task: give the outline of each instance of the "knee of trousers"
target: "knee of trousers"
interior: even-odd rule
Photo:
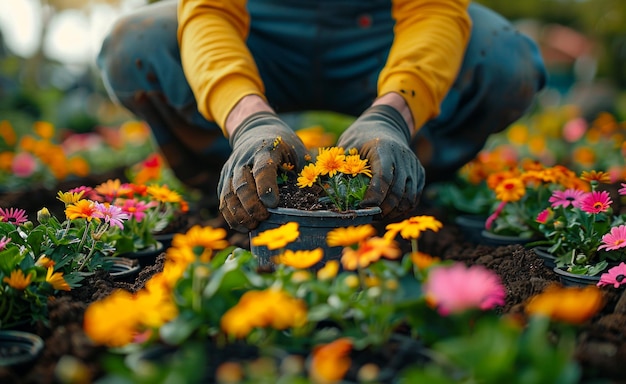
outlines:
[[[132,14],[123,17],[116,21],[111,30],[104,40],[96,60],[97,65],[100,70],[104,84],[110,96],[119,101],[130,98],[137,90],[154,90],[159,88],[157,77],[152,69],[154,58],[161,56],[157,51],[168,49],[164,41],[166,32],[158,29],[159,22],[151,23],[147,22],[148,16],[140,14]],[[175,40],[176,33],[174,29],[173,37]],[[172,39],[171,32],[167,39]]]

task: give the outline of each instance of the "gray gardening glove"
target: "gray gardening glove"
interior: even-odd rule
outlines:
[[[395,108],[385,105],[376,105],[367,110],[340,136],[337,145],[345,149],[356,148],[362,156],[368,159],[373,175],[361,205],[363,207],[378,206],[382,209],[381,217],[393,218],[413,210],[418,204],[425,181],[425,172],[417,157],[410,147],[410,133],[406,123],[402,116]]]
[[[232,228],[242,232],[255,228],[259,222],[265,220],[269,215],[267,208],[275,208],[279,201],[279,193],[277,181],[277,170],[283,163],[290,163],[298,169],[300,165],[304,163],[304,157],[307,151],[299,137],[276,114],[269,112],[259,112],[250,116],[237,127],[230,139],[232,153],[222,169],[218,189],[218,193],[220,200],[220,210],[224,218]]]

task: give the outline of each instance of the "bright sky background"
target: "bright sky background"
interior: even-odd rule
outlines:
[[[44,40],[44,51],[49,57],[68,64],[92,64],[101,44],[102,40],[112,24],[119,16],[145,3],[145,0],[123,0],[121,5],[115,8],[106,4],[97,4],[93,2],[82,10],[67,10],[56,14],[50,22],[49,31]],[[39,0],[0,0],[0,26],[6,45],[13,54],[24,57],[29,57],[35,52],[39,43],[42,25],[42,11]]]

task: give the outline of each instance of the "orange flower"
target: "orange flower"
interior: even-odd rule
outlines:
[[[132,188],[126,184],[122,184],[120,180],[118,179],[113,180],[109,179],[94,188],[96,192],[105,197],[108,201],[112,201],[115,197],[124,196],[132,192]]]
[[[327,243],[330,247],[340,246],[347,247],[358,243],[376,234],[375,228],[369,224],[357,226],[350,226],[343,228],[342,227],[334,229],[328,232],[326,239]]]
[[[603,299],[601,290],[597,287],[592,285],[583,287],[562,287],[555,285],[549,287],[543,292],[531,298],[526,307],[526,313],[533,315],[541,315],[549,317],[553,320],[558,321],[575,324],[581,324],[593,317],[603,306]]]
[[[42,138],[47,140],[51,140],[53,138],[55,131],[54,127],[51,123],[43,121],[38,121],[33,124],[33,131]]]
[[[4,141],[6,145],[10,146],[14,146],[17,140],[17,136],[13,127],[10,122],[6,120],[2,120],[0,123],[0,136]]]
[[[350,339],[345,337],[336,340],[328,344],[316,347],[313,352],[313,356],[311,362],[310,377],[314,383],[321,384],[339,383],[350,368],[351,362],[350,354],[353,344]]]
[[[12,271],[9,277],[4,276],[3,281],[13,288],[17,290],[23,290],[30,285],[33,276],[29,273],[28,275],[24,275],[24,273],[21,269],[17,269]]]
[[[269,250],[273,250],[283,248],[288,244],[296,240],[299,236],[298,223],[294,222],[290,222],[274,229],[270,229],[260,233],[250,241],[253,246],[266,246]]]
[[[594,181],[599,183],[610,184],[611,182],[610,174],[607,173],[602,171],[590,170],[592,171],[583,171],[580,177],[583,181],[591,182]]]
[[[348,247],[344,248],[342,255],[341,262],[345,270],[354,270],[358,268],[364,268],[383,257],[390,259],[396,259],[401,256],[401,251],[395,242],[391,239],[376,237],[372,237],[361,242],[356,250]]]
[[[308,150],[313,149],[321,147],[328,147],[332,145],[336,139],[334,134],[325,132],[322,126],[313,126],[311,127],[305,128],[295,131],[296,135],[301,139],[304,145]]]
[[[440,258],[434,257],[426,253],[420,252],[411,252],[411,259],[414,265],[418,267],[420,270],[424,270],[433,265],[440,262]]]
[[[139,323],[141,314],[137,307],[132,294],[129,292],[121,289],[115,291],[104,299],[93,303],[89,305],[84,314],[83,329],[89,338],[98,345],[105,345],[111,347],[120,347],[130,343],[137,332],[137,327]],[[112,316],[113,312],[116,316]]]
[[[320,261],[323,257],[323,252],[322,248],[317,248],[313,250],[299,250],[297,251],[287,250],[275,258],[275,261],[279,264],[286,265],[298,269],[305,269],[311,267]]]
[[[519,177],[513,177],[504,180],[499,184],[495,188],[496,198],[501,201],[506,202],[511,202],[520,200],[524,196],[526,192],[524,183],[522,181]]]
[[[71,220],[79,218],[83,218],[89,221],[91,221],[97,211],[94,202],[90,200],[80,200],[75,203],[68,205],[66,209],[65,208],[66,217]]]

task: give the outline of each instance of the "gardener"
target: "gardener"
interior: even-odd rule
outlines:
[[[362,206],[381,206],[383,218],[404,216],[417,206],[425,181],[448,177],[477,154],[490,134],[500,131],[522,115],[545,82],[544,65],[535,44],[500,16],[482,6],[458,0],[332,0],[225,0],[221,1],[184,0],[157,2],[119,20],[104,43],[97,61],[110,96],[149,124],[158,144],[176,175],[189,186],[202,186],[208,194],[218,193],[221,212],[231,227],[244,231],[268,217],[267,208],[278,204],[277,167],[286,162],[302,167],[306,147],[277,113],[322,109],[359,117],[340,135],[337,146],[356,148],[370,161],[373,177]]]

